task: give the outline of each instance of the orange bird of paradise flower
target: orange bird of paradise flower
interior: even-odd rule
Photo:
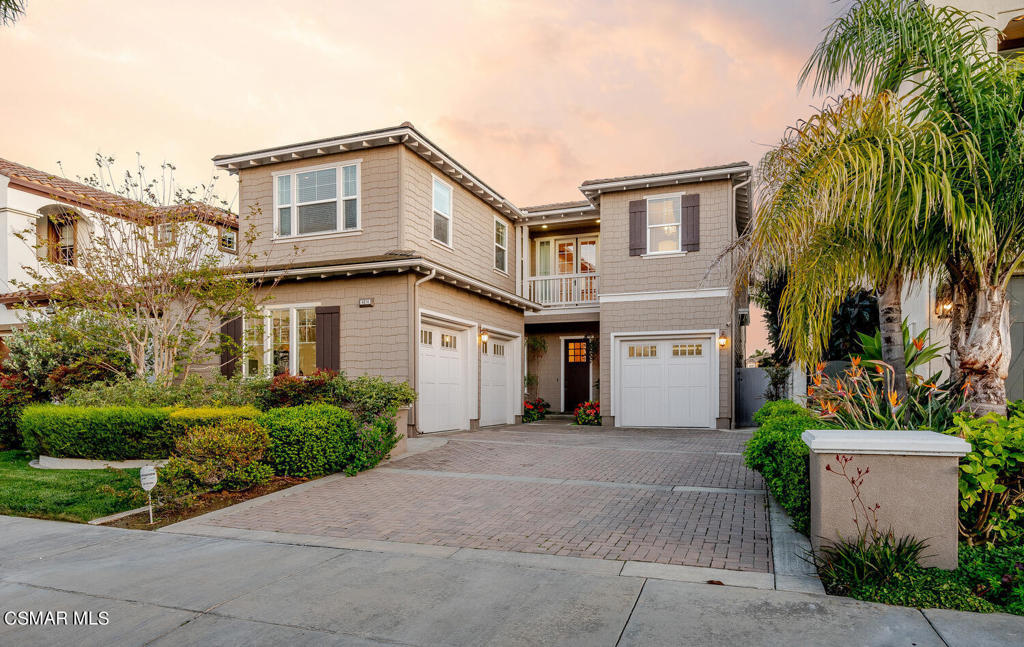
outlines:
[[[857,356],[855,356],[851,358],[851,364],[855,367],[859,366],[861,362],[861,357]]]
[[[897,395],[895,391],[890,391],[888,394],[888,398],[890,403],[893,408],[897,407],[899,404],[899,400]]]
[[[923,349],[924,343],[922,339],[914,339],[912,343],[917,350],[920,351]]]

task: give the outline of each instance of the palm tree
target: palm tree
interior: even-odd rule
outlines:
[[[0,25],[6,25],[13,24],[20,16],[24,14],[25,10],[24,0],[0,0]]]
[[[916,120],[934,123],[948,135],[966,133],[979,153],[978,164],[958,165],[953,158],[945,169],[953,186],[966,187],[958,193],[957,226],[933,231],[930,237],[946,239],[944,267],[954,289],[950,347],[955,372],[974,387],[967,405],[976,413],[1006,412],[1005,381],[1011,356],[1007,288],[1024,257],[1024,76],[1023,64],[991,52],[990,45],[999,34],[984,25],[980,15],[946,7],[934,7],[916,0],[860,0],[831,26],[806,65],[801,82],[812,79],[816,92],[851,87],[870,94],[902,90],[908,111]]]
[[[915,121],[890,91],[870,97],[847,95],[830,102],[819,113],[789,129],[781,142],[762,158],[756,224],[736,245],[745,249],[740,276],[767,275],[784,269],[790,277],[781,299],[782,341],[800,361],[814,362],[829,339],[832,313],[850,292],[863,286],[878,291],[884,360],[894,368],[896,395],[906,396],[907,390],[902,324],[901,295],[905,278],[935,273],[942,267],[945,240],[932,235],[935,219],[951,228],[960,221],[955,212],[962,201],[945,171],[950,159],[971,167],[975,152],[968,139],[947,134],[933,122]]]

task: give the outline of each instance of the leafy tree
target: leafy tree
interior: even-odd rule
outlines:
[[[25,12],[25,5],[24,0],[0,0],[0,25],[10,25],[17,21]]]
[[[1020,59],[1007,59],[990,50],[990,45],[999,35],[977,14],[912,0],[859,0],[828,29],[805,68],[801,81],[812,80],[816,92],[852,87],[875,96],[901,91],[909,117],[919,124],[933,124],[946,137],[966,137],[978,153],[975,159],[952,156],[941,159],[947,184],[958,189],[943,196],[943,209],[952,219],[932,219],[921,230],[921,237],[944,244],[942,266],[954,289],[950,347],[955,372],[973,386],[968,405],[975,413],[1006,411],[1005,381],[1011,357],[1007,287],[1024,256],[1024,69]]]
[[[18,287],[45,292],[59,311],[98,322],[108,333],[95,341],[108,349],[126,352],[135,376],[167,383],[178,374],[187,376],[193,366],[209,361],[226,341],[220,338],[222,320],[242,315],[253,316],[269,298],[268,281],[262,290],[255,289],[266,277],[257,262],[266,256],[254,251],[255,224],[236,238],[236,255],[220,251],[220,227],[229,219],[226,211],[210,206],[211,191],[160,189],[174,184],[166,175],[146,181],[143,167],[135,173],[128,173],[120,186],[103,180],[104,170],[111,179],[110,159],[98,158],[101,173],[85,180],[117,194],[106,201],[95,200],[88,244],[76,250],[73,264],[67,264],[58,256],[41,249],[39,267],[25,267],[30,279]],[[21,234],[22,239],[37,246],[34,229]]]

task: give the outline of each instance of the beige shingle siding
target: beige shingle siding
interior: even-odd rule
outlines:
[[[676,187],[664,187],[603,194],[600,199],[601,237],[599,267],[601,278],[601,293],[608,294],[631,292],[726,287],[730,281],[727,263],[722,263],[703,281],[707,269],[718,255],[734,238],[735,225],[730,222],[731,216],[729,205],[732,190],[726,180]],[[656,258],[629,255],[629,223],[628,206],[630,201],[680,191],[700,194],[700,250],[680,256]]]
[[[341,332],[340,336],[341,370],[350,376],[369,374],[392,379],[412,382],[409,358],[411,337],[408,292],[409,274],[359,278],[316,280],[282,283],[273,288],[270,307],[307,303],[314,303],[324,306],[340,306]],[[374,298],[374,307],[362,308],[358,306],[359,298]]]
[[[468,190],[434,169],[429,163],[402,147],[403,165],[405,248],[418,250],[427,258],[510,292],[515,292],[515,228],[510,221]],[[453,223],[452,250],[432,241],[433,224],[432,195],[434,174],[453,188]],[[507,272],[503,274],[494,269],[494,219],[496,215],[508,225],[508,255]]]
[[[611,404],[611,354],[615,351],[611,346],[611,333],[682,330],[730,330],[729,324],[733,321],[729,298],[690,298],[608,303],[601,305],[601,354],[600,380],[601,402],[607,405]],[[726,350],[718,350],[719,372],[719,418],[731,417],[733,366],[733,347],[731,342]]]
[[[269,252],[268,263],[273,264],[295,261],[295,245],[302,249],[301,260],[306,261],[366,257],[385,253],[399,248],[398,231],[399,181],[398,166],[398,153],[405,148],[399,145],[318,157],[240,170],[240,207],[241,235],[246,235],[250,223],[255,223],[257,236],[253,251],[261,255]],[[274,182],[272,173],[330,164],[341,164],[360,159],[361,234],[320,239],[307,239],[300,236],[280,242],[273,242],[275,209],[273,200]]]

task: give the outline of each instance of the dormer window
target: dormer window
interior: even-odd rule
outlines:
[[[326,168],[304,169],[275,174],[275,233],[277,237],[284,237],[358,231],[360,227],[359,178],[359,163],[353,163]]]

